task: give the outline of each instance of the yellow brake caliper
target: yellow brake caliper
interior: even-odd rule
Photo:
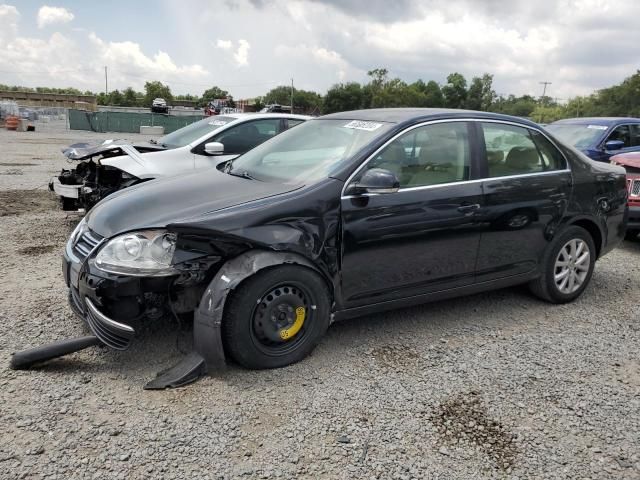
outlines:
[[[280,330],[279,333],[281,340],[287,340],[294,337],[298,333],[302,327],[304,323],[306,315],[305,307],[297,307],[295,311],[296,315],[295,321],[289,328]]]

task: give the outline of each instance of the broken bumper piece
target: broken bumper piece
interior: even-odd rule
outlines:
[[[102,341],[106,345],[116,350],[126,350],[130,345],[132,340],[135,335],[134,329],[127,325],[111,319],[99,311],[90,299],[85,298],[86,310],[85,319],[89,327],[96,337]]]
[[[79,199],[82,185],[74,185],[62,184],[58,178],[59,177],[53,177],[50,181],[49,185],[50,189],[56,193],[59,196],[67,198]]]

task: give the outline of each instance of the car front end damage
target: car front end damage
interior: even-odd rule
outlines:
[[[75,144],[61,151],[70,162],[76,162],[75,168],[63,169],[59,175],[52,177],[49,183],[49,189],[59,196],[63,210],[90,209],[103,198],[119,190],[141,182],[139,178],[115,166],[104,164],[103,160],[128,156],[137,161],[142,162],[140,154],[152,151],[164,150],[163,146],[150,144],[134,146],[117,141],[107,141],[99,145]]]
[[[83,320],[101,345],[117,350],[127,350],[131,345],[137,329],[143,322],[182,315],[193,316],[194,351],[174,367],[160,373],[144,388],[155,389],[181,386],[194,381],[204,375],[224,368],[226,364],[221,332],[223,313],[227,297],[243,280],[265,268],[289,263],[306,266],[325,276],[306,255],[296,253],[294,248],[278,251],[254,238],[244,238],[192,225],[173,225],[164,230],[150,230],[125,234],[107,240],[91,230],[83,219],[69,239],[63,255],[63,275],[69,290],[69,302],[74,313]],[[171,244],[164,249],[171,257],[164,257],[166,263],[154,273],[151,269],[127,270],[126,262],[111,266],[107,257],[110,251],[116,256],[123,256],[122,248],[136,249],[134,237],[144,235],[152,245],[161,237]],[[21,369],[19,356],[13,363]],[[93,344],[87,338],[85,347]]]

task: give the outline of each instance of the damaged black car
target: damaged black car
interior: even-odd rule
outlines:
[[[138,185],[116,193],[93,208],[69,238],[62,265],[73,309],[89,326],[99,342],[115,349],[128,349],[138,323],[158,318],[161,310],[193,315],[195,352],[179,365],[152,382],[151,388],[180,385],[223,366],[227,357],[250,369],[281,367],[302,360],[311,352],[333,321],[518,284],[528,284],[535,295],[551,303],[571,302],[588,286],[597,259],[611,251],[625,236],[627,190],[623,168],[594,162],[572,148],[565,146],[535,124],[519,118],[472,111],[425,109],[381,109],[338,113],[314,119],[280,135],[237,158],[210,170]]]

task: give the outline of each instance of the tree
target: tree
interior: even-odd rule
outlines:
[[[162,98],[169,102],[173,99],[169,85],[165,85],[158,81],[147,81],[144,86],[145,90],[144,101],[145,106],[150,106],[155,98]]]
[[[515,95],[510,95],[507,97],[498,97],[494,102],[489,110],[498,113],[503,113],[509,115],[524,117],[530,117],[537,104],[536,100],[531,95],[524,95],[520,97],[516,97]]]
[[[444,99],[440,87],[436,82],[432,80],[425,84],[422,80],[419,80],[410,85],[414,88],[421,92],[424,96],[423,103],[421,106],[433,108],[444,107]]]
[[[128,87],[124,90],[123,94],[123,98],[122,105],[125,106],[130,106],[130,107],[138,105],[138,101],[136,93],[133,89],[132,87]]]
[[[109,93],[109,97],[108,99],[109,105],[118,106],[123,106],[124,102],[124,97],[121,92],[117,89],[115,89]]]
[[[322,97],[317,92],[294,89],[293,92],[293,99],[294,107],[296,111],[308,112],[319,111],[322,106]],[[262,101],[266,104],[290,105],[291,101],[291,86],[282,85],[272,89],[263,97]]]
[[[467,97],[467,85],[466,80],[462,74],[456,72],[451,74],[447,78],[447,84],[441,88],[444,99],[444,103],[447,108],[464,108]]]
[[[363,107],[363,101],[364,97],[362,88],[360,84],[356,82],[350,82],[333,85],[327,92],[324,98],[322,112],[325,114],[329,113],[359,109]]]
[[[286,85],[282,85],[274,88],[269,91],[264,95],[263,100],[265,104],[269,104],[288,105],[291,103],[291,87]]]
[[[214,86],[204,91],[200,99],[201,106],[205,106],[210,102],[216,99],[224,99],[228,97],[229,93],[225,90],[223,90],[216,86]]]

